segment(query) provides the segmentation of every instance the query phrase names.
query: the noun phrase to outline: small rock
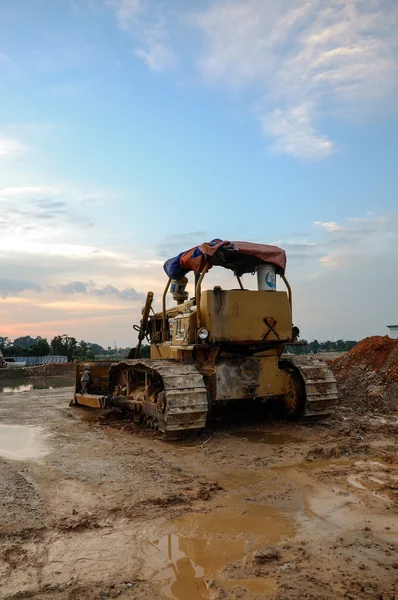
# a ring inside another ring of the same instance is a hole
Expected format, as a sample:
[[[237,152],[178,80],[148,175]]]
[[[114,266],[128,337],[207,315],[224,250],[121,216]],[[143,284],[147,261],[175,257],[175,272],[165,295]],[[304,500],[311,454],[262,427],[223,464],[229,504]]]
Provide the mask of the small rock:
[[[297,565],[294,563],[285,563],[280,567],[280,571],[281,571],[286,573],[287,572],[297,571],[298,569]]]
[[[278,560],[282,557],[278,549],[274,547],[265,547],[258,550],[254,553],[253,558],[253,562],[257,564],[263,564],[274,560]]]
[[[209,579],[204,581],[205,585],[208,590],[216,588],[216,583],[215,579],[211,578]]]

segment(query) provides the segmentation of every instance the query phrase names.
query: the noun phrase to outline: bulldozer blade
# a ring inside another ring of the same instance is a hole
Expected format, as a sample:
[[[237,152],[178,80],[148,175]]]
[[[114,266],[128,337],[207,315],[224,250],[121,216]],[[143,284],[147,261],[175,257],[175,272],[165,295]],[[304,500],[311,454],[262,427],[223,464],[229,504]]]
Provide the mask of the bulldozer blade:
[[[75,393],[75,400],[74,404],[85,406],[93,408],[106,408],[106,397],[98,395],[90,394],[85,394]]]

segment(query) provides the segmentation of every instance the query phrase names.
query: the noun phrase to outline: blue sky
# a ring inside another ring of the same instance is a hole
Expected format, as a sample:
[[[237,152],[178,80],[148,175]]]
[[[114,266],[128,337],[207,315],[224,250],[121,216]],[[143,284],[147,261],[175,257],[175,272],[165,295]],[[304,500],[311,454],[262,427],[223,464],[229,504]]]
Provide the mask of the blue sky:
[[[397,214],[397,163],[398,145],[397,94],[397,3],[380,0],[282,0],[277,3],[267,0],[57,0],[0,0],[0,196],[2,235],[0,242],[0,317],[4,335],[66,333],[101,343],[128,345],[132,338],[131,325],[138,320],[143,293],[150,287],[159,294],[165,282],[161,263],[172,254],[214,237],[276,243],[288,252],[288,275],[295,288],[295,321],[308,339],[355,338],[386,332],[385,325],[396,321],[398,249]]]

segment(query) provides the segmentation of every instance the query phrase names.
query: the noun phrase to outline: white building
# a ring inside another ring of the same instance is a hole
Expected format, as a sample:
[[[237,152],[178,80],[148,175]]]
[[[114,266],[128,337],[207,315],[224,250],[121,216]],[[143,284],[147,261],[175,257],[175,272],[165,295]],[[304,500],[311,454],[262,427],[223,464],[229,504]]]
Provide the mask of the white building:
[[[389,335],[390,337],[394,339],[398,339],[398,325],[391,325],[386,327],[390,330]]]

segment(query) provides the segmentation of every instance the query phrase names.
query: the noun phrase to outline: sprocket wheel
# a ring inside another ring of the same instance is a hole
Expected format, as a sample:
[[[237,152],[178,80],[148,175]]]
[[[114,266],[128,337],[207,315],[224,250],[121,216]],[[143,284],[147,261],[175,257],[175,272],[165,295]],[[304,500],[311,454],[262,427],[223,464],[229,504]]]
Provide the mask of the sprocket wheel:
[[[288,381],[286,393],[280,401],[276,403],[276,413],[282,418],[290,420],[296,420],[301,417],[305,410],[306,401],[305,384],[298,370],[290,364],[281,364],[280,366],[288,376],[287,381]]]

